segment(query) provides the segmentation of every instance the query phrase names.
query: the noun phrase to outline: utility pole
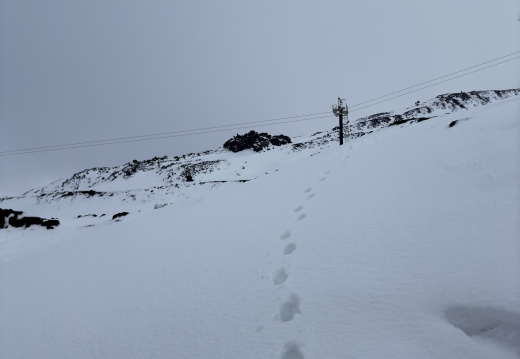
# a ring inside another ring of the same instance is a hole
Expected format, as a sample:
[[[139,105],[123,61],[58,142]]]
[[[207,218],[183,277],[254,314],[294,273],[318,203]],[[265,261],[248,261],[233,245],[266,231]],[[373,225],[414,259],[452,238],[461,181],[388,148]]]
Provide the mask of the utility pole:
[[[340,145],[343,145],[343,115],[345,115],[347,119],[347,134],[349,134],[348,113],[348,108],[346,104],[342,103],[347,100],[343,99],[340,99],[338,96],[338,104],[337,106],[333,105],[332,107],[332,111],[334,115],[339,117],[339,133]],[[348,135],[347,138],[348,140]]]

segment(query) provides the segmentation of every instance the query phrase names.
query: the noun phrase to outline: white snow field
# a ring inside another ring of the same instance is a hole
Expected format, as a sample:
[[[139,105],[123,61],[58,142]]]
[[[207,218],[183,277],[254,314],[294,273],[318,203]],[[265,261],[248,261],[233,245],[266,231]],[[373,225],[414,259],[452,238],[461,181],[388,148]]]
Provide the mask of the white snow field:
[[[107,215],[88,228],[89,220],[65,218],[74,204],[33,205],[34,214],[55,212],[63,224],[52,231],[41,228],[7,229],[0,232],[0,355],[1,359],[30,358],[170,358],[191,359],[224,358],[275,359],[392,358],[520,358],[520,98],[516,97],[466,111],[459,111],[421,122],[388,127],[338,146],[337,142],[318,148],[288,154],[288,147],[260,153],[249,151],[229,155],[230,159],[244,160],[254,173],[270,172],[250,182],[226,184],[209,191],[193,184],[190,196],[180,201],[164,197],[170,205],[153,211],[153,203],[135,204],[130,214],[116,222]],[[107,200],[96,205],[107,213],[117,213],[121,207]],[[91,210],[87,201],[75,203],[74,216]]]

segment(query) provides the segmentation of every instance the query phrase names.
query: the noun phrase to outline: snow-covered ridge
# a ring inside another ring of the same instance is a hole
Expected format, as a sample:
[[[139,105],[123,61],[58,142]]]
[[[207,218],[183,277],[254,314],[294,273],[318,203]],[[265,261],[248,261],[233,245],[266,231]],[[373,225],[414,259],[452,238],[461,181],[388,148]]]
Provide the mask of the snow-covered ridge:
[[[279,169],[262,166],[263,160],[256,161],[253,166],[247,165],[247,156],[253,156],[257,159],[269,153],[278,153],[278,158],[300,152],[305,152],[326,146],[333,141],[337,141],[337,126],[329,131],[317,133],[306,138],[292,139],[295,143],[279,146],[270,146],[259,153],[251,151],[235,154],[221,148],[215,150],[170,157],[157,157],[142,161],[135,160],[120,166],[91,168],[75,173],[69,178],[57,180],[41,188],[31,190],[18,197],[0,198],[0,204],[13,200],[30,199],[39,203],[49,203],[53,201],[100,198],[110,198],[126,201],[150,202],[156,201],[164,195],[173,194],[180,196],[189,196],[189,191],[185,188],[199,185],[211,188],[227,182],[245,182]],[[485,105],[515,96],[520,96],[520,89],[477,91],[444,94],[424,102],[416,102],[414,106],[398,111],[379,113],[352,121],[348,133],[351,139],[357,138],[389,126],[423,121],[454,112]]]
[[[520,89],[511,89],[507,90],[499,90],[477,91],[443,94],[425,102],[416,102],[415,106],[407,108],[402,111],[396,111],[380,113],[361,118],[354,122],[353,129],[364,132],[383,127],[400,124],[414,120],[424,120],[460,110],[465,110],[476,107],[481,106],[512,97],[520,95]]]

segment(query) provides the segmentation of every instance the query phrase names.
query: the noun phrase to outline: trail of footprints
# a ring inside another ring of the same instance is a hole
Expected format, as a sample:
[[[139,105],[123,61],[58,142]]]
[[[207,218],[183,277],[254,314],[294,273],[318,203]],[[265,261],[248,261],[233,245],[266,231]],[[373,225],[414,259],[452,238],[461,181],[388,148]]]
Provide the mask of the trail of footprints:
[[[301,316],[300,305],[300,297],[296,294],[292,293],[280,307],[276,317],[281,323],[286,323],[292,321],[297,313]],[[291,342],[287,342],[284,347],[281,359],[305,359],[298,345]],[[281,267],[274,272],[272,279],[274,285],[279,286],[286,282],[289,277],[289,275],[283,267]],[[300,222],[306,218],[306,214],[302,212],[304,208],[302,205],[298,205],[293,211],[296,216],[296,222]],[[285,245],[282,252],[284,256],[293,254],[297,248],[295,243],[292,242]],[[307,201],[315,196],[311,188],[307,188],[303,192]],[[285,241],[291,237],[291,232],[287,230],[279,236],[280,240]],[[325,181],[326,177],[330,172],[330,170],[325,173],[325,177],[322,177],[319,182]]]

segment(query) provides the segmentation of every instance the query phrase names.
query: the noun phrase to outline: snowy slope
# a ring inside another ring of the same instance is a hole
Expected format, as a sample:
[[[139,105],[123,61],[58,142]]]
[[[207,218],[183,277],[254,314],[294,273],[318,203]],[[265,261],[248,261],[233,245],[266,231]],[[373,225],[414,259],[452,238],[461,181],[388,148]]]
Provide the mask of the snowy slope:
[[[21,206],[23,211],[32,210],[33,204],[51,204],[50,209],[56,209],[56,202],[66,206],[69,214],[71,207],[66,203],[90,202],[91,210],[97,211],[95,203],[122,202],[122,208],[132,209],[134,203],[151,203],[162,200],[166,197],[176,201],[189,197],[192,191],[186,188],[195,184],[186,181],[187,175],[191,175],[197,185],[201,185],[208,190],[218,187],[223,183],[239,183],[256,179],[279,169],[287,162],[295,161],[295,152],[312,150],[329,145],[331,141],[337,141],[337,128],[331,131],[321,132],[308,137],[295,138],[292,145],[279,147],[271,146],[260,155],[249,151],[235,154],[220,148],[216,150],[171,157],[157,157],[143,161],[134,160],[121,166],[92,168],[77,172],[69,178],[57,180],[44,187],[31,190],[16,198],[0,198],[0,207]],[[417,102],[414,106],[390,112],[380,113],[352,121],[349,130],[344,133],[355,139],[386,127],[429,120],[454,112],[461,112],[520,95],[520,88],[509,90],[475,91],[439,95],[435,98],[425,102]]]
[[[482,106],[516,96],[520,95],[520,89],[511,89],[509,90],[499,90],[477,91],[443,94],[424,102],[417,101],[415,106],[400,110],[375,114],[362,118],[358,119],[353,127],[358,131],[366,131],[379,128],[403,123],[411,121],[417,121],[419,122],[454,112],[462,111]]]
[[[230,176],[256,180],[215,184],[187,183],[177,192],[123,204],[120,198],[77,198],[31,204],[31,196],[3,201],[43,212],[85,214],[102,209],[106,217],[64,218],[63,225],[51,231],[43,229],[8,229],[0,232],[0,357],[5,358],[464,358],[516,358],[520,357],[520,99],[516,97],[473,109],[442,114],[425,122],[410,121],[358,137],[340,147],[332,142],[297,150],[285,147],[263,152],[227,155]],[[110,218],[123,207],[134,209],[117,223]],[[170,205],[153,211],[153,203],[161,199]],[[143,192],[149,179],[143,176]]]

